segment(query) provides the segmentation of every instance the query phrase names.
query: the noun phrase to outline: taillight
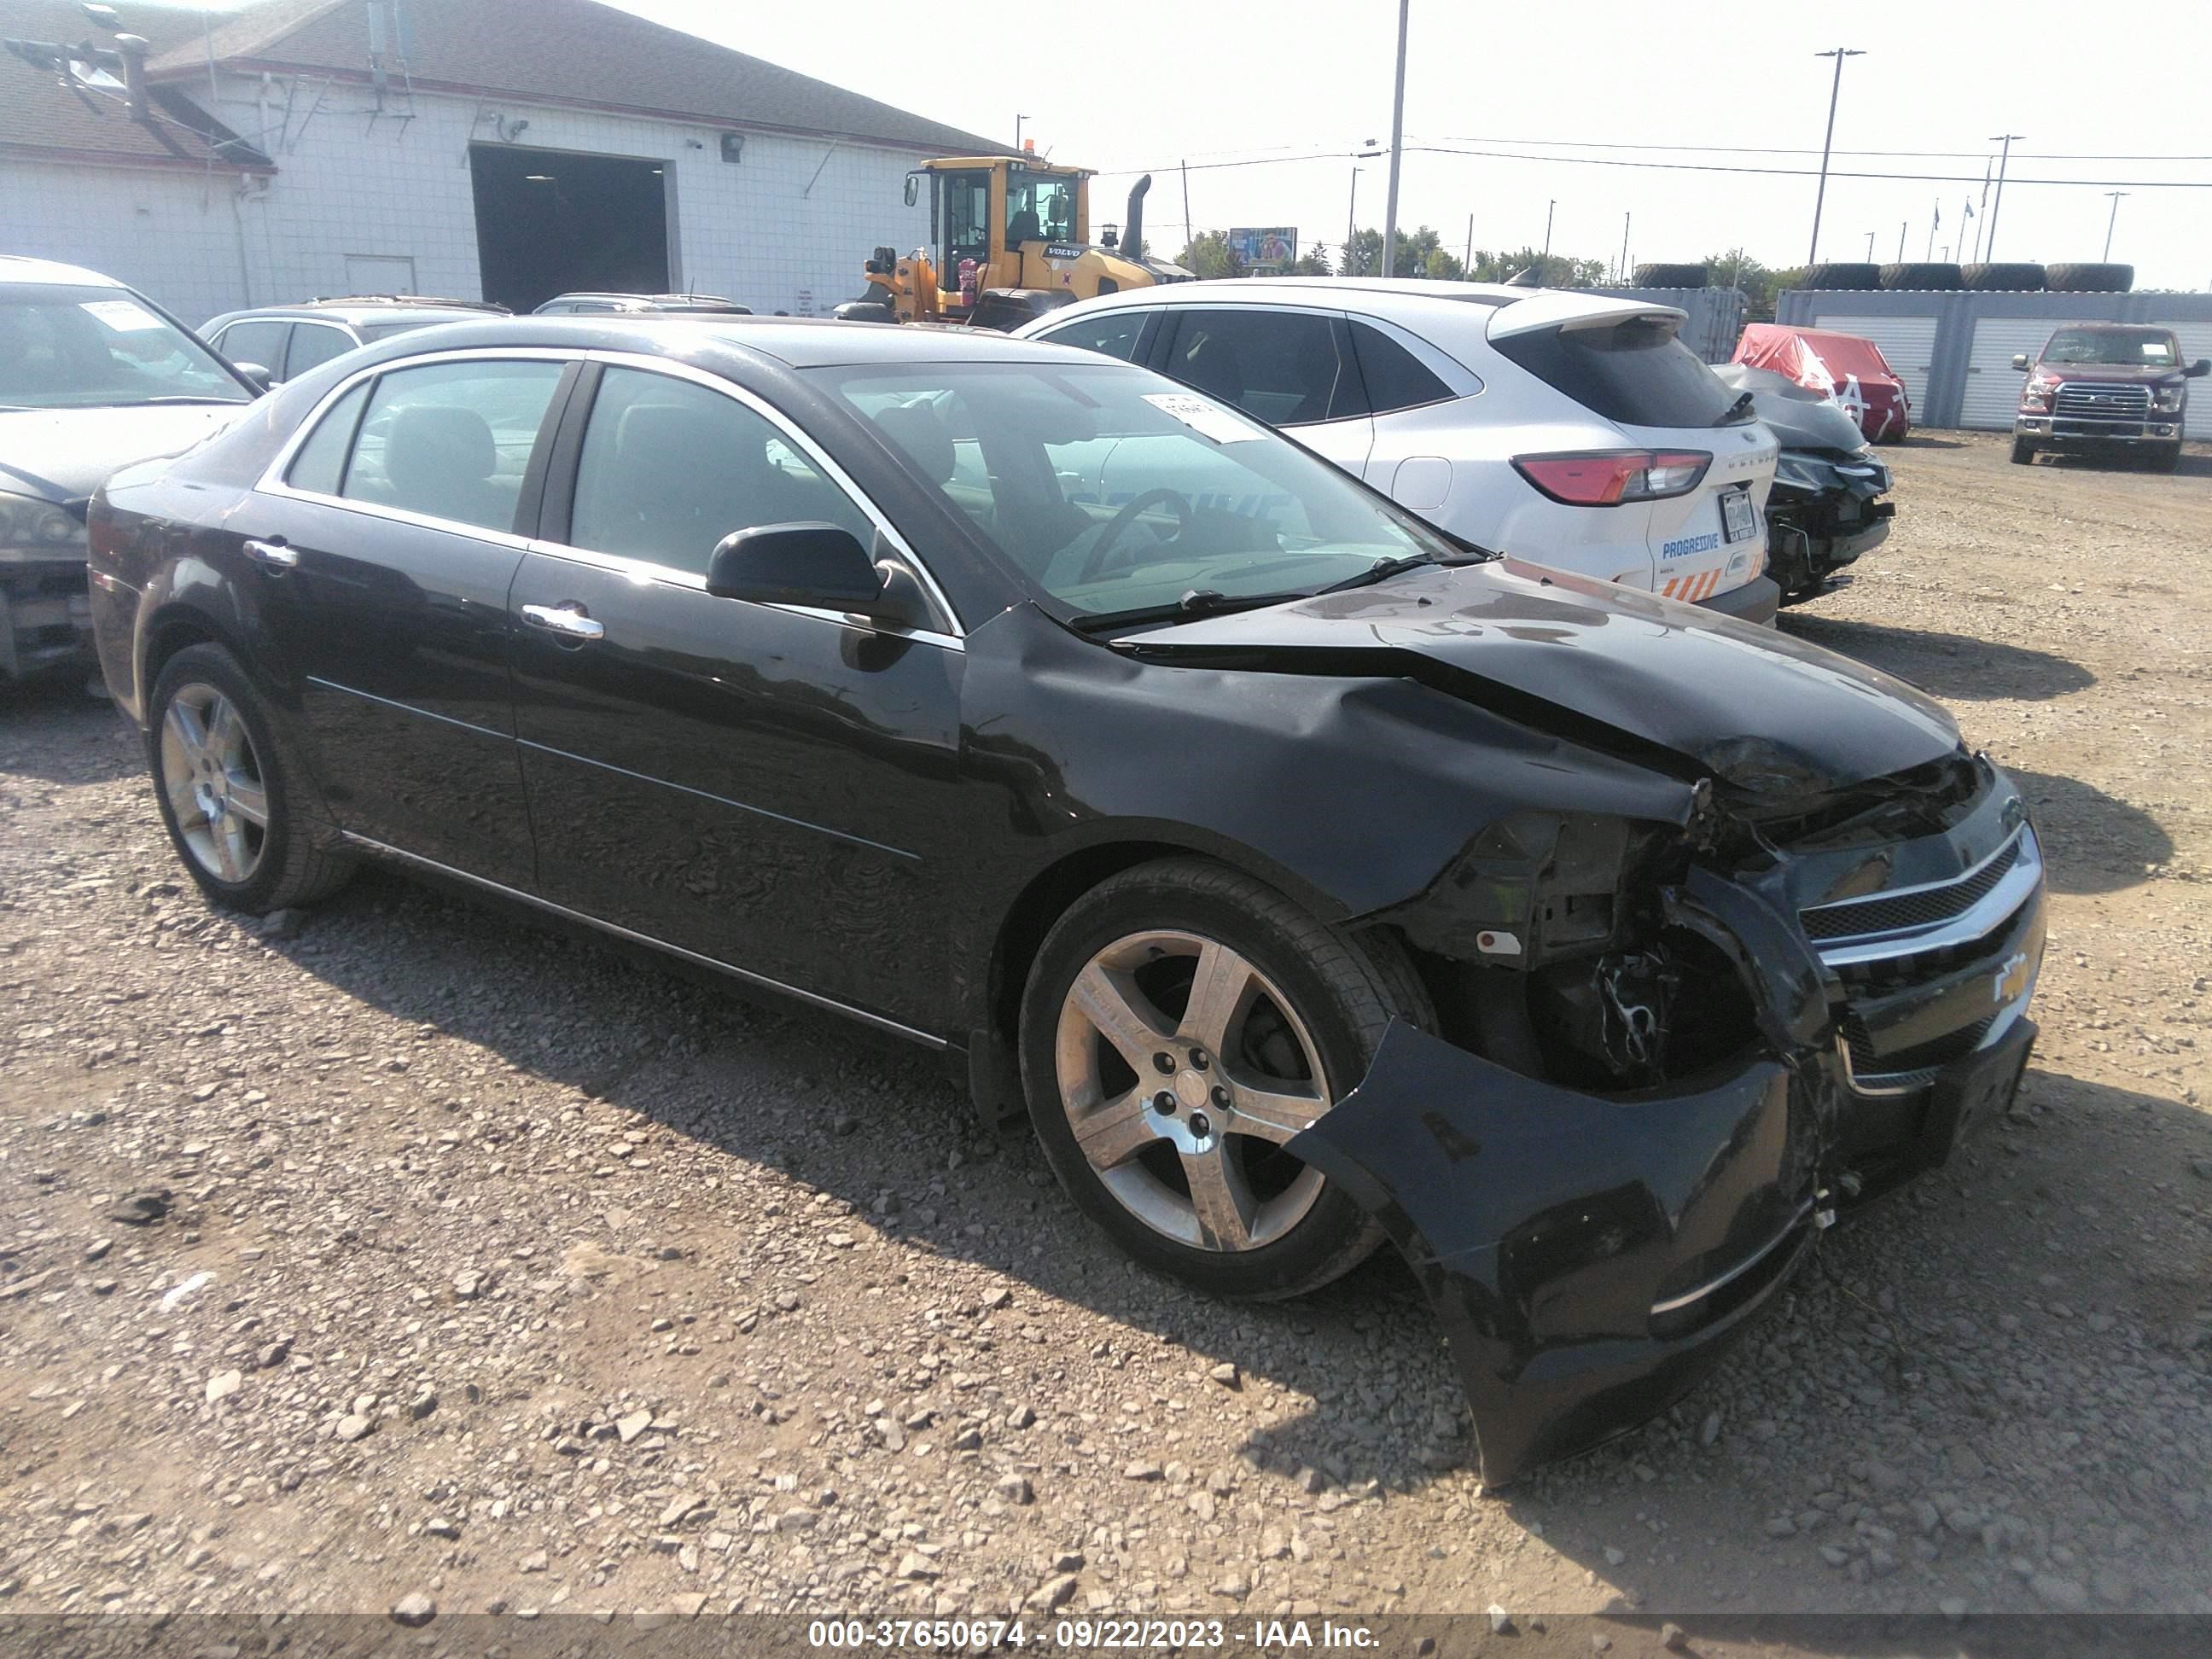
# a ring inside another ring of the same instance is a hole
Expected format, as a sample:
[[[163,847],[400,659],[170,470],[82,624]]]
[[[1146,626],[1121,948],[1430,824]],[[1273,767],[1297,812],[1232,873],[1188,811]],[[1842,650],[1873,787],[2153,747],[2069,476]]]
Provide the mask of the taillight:
[[[1553,500],[1573,505],[1607,506],[1680,495],[1698,485],[1712,462],[1710,452],[1656,452],[1641,450],[1551,453],[1514,457],[1513,465],[1534,487]]]

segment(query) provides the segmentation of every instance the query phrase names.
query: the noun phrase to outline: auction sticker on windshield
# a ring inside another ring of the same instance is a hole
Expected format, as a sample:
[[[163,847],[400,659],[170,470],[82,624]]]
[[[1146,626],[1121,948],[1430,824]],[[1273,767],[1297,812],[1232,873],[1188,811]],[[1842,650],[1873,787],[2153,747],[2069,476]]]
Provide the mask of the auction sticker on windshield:
[[[1200,434],[1220,444],[1255,441],[1265,435],[1266,428],[1255,427],[1201,398],[1185,393],[1146,394],[1146,400]]]
[[[80,307],[113,331],[125,332],[160,330],[164,326],[161,319],[131,301],[120,299],[83,302]]]

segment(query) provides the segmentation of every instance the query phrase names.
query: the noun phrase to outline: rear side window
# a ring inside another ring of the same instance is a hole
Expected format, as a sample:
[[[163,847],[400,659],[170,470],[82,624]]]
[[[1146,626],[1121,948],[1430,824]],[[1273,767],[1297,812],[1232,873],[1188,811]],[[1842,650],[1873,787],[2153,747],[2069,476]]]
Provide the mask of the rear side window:
[[[223,331],[216,348],[233,364],[254,364],[275,376],[283,375],[285,337],[291,325],[288,320],[250,319],[233,324]]]
[[[340,495],[346,462],[370,387],[366,380],[341,398],[328,410],[304,444],[298,450],[285,477],[293,489],[331,495]]]
[[[528,459],[563,368],[559,362],[470,361],[398,369],[380,377],[353,447],[342,487],[344,496],[488,530],[512,532]]]
[[[301,323],[295,325],[285,374],[289,378],[295,378],[355,348],[355,341],[346,331],[328,325]]]
[[[1500,354],[1600,416],[1627,425],[1654,427],[1708,427],[1717,422],[1737,398],[1703,361],[1675,338],[1671,320],[1631,318],[1597,327],[1544,329],[1492,341]]]
[[[1355,319],[1349,325],[1370,411],[1377,415],[1449,399],[1454,394],[1442,381],[1401,346],[1377,329]]]
[[[1286,311],[1192,309],[1184,312],[1166,371],[1170,376],[1273,426],[1286,427],[1341,417],[1358,410],[1353,380],[1340,356],[1336,326],[1328,316]]]
[[[1091,350],[1126,362],[1139,362],[1138,349],[1147,323],[1158,314],[1155,310],[1132,308],[1109,311],[1075,320],[1044,337],[1049,343]]]

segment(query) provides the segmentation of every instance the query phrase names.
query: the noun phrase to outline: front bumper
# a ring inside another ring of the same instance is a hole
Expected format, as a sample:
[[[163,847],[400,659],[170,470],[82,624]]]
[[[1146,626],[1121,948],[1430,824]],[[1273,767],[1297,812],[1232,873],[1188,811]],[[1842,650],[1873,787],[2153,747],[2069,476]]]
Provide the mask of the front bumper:
[[[85,561],[81,555],[65,561],[0,561],[0,680],[24,679],[70,667],[90,668],[95,660]]]
[[[1875,1116],[1902,1108],[1900,1169],[1941,1164],[1962,1136],[2002,1111],[2016,1087],[2036,1032],[2024,1014],[2042,948],[2040,862],[2028,901],[2006,924],[1935,971],[1862,998],[1771,896],[1699,867],[1664,898],[1669,921],[1702,933],[1723,951],[1751,991],[1761,1040],[1753,1058],[1686,1086],[1601,1097],[1534,1080],[1404,1024],[1393,1026],[1359,1086],[1287,1146],[1338,1183],[1385,1229],[1416,1274],[1447,1334],[1473,1413],[1482,1481],[1495,1487],[1540,1462],[1585,1450],[1661,1412],[1717,1364],[1730,1340],[1789,1280],[1865,1160]],[[1909,1056],[1911,1039],[1957,1030],[1976,995],[1996,1001],[1971,1040],[1898,1097],[1869,1095],[1854,1076],[1854,1038]]]
[[[2017,416],[2013,430],[2015,437],[2030,439],[2043,446],[2079,445],[2083,447],[2153,445],[2163,447],[2179,444],[2184,434],[2184,415],[2160,411],[2144,416],[2111,419],[2021,414]]]

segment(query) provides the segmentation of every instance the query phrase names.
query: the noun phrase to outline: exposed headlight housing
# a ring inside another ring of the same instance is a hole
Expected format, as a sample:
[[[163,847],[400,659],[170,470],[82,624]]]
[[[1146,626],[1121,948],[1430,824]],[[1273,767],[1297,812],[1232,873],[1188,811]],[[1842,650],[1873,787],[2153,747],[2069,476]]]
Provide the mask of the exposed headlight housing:
[[[82,557],[87,545],[85,524],[65,508],[52,501],[7,492],[0,492],[0,560],[18,562]]]
[[[2060,382],[2039,370],[2031,376],[2024,385],[2021,398],[2021,408],[2047,409],[2051,397]]]
[[[2185,392],[2185,384],[2179,380],[2157,385],[2153,391],[2153,407],[2162,413],[2179,411],[2183,406]]]

